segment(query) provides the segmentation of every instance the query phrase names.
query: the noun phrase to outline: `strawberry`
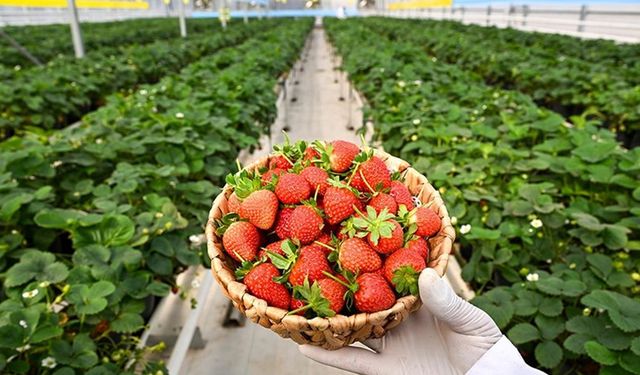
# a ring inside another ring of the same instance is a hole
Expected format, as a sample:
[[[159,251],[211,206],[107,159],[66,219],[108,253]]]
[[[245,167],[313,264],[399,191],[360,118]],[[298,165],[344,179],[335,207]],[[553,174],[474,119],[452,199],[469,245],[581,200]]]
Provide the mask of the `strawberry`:
[[[290,310],[289,314],[304,315],[305,310],[307,309],[300,309],[306,305],[305,301],[292,297],[291,299],[290,306]]]
[[[415,206],[413,202],[411,193],[407,187],[399,181],[392,181],[390,186],[390,190],[389,194],[395,199],[398,205],[405,205],[408,210],[412,210]]]
[[[324,212],[330,225],[336,224],[346,219],[354,213],[354,205],[359,205],[359,200],[353,192],[346,188],[340,188],[332,186],[327,188],[324,197],[323,204]]]
[[[285,156],[281,155],[275,155],[277,156],[272,156],[269,160],[269,169],[277,169],[275,168],[281,169],[286,171],[287,170],[293,166],[293,165]]]
[[[295,208],[288,207],[284,207],[277,216],[275,224],[275,229],[276,235],[281,239],[291,238],[290,225],[290,218]]]
[[[253,192],[243,200],[240,206],[239,216],[246,219],[258,228],[265,230],[271,228],[275,220],[278,209],[278,199],[274,193],[268,190],[259,190]]]
[[[290,217],[290,230],[291,238],[299,240],[303,244],[308,244],[314,241],[321,233],[323,225],[323,219],[312,207],[302,205],[295,208]]]
[[[422,237],[417,237],[405,243],[405,248],[406,248],[420,255],[420,257],[426,261],[428,261],[429,253],[429,249],[427,241]]]
[[[401,248],[403,244],[403,232],[402,228],[398,222],[392,219],[386,221],[393,225],[393,229],[390,237],[380,236],[376,243],[372,240],[372,236],[371,232],[367,237],[367,240],[370,246],[371,246],[378,252],[382,254],[390,254],[397,250]]]
[[[390,255],[386,260],[384,266],[384,276],[396,289],[396,291],[402,295],[410,294],[417,295],[418,291],[418,282],[419,274],[426,266],[425,260],[416,252],[410,249],[405,248],[397,251]]]
[[[320,159],[320,153],[315,149],[312,146],[308,146],[305,150],[303,156],[303,160],[308,161]]]
[[[287,240],[280,240],[269,244],[265,247],[261,249],[258,255],[258,258],[262,259],[263,258],[267,258],[268,260],[268,252],[285,256],[285,254],[282,248],[283,243]]]
[[[227,202],[229,213],[239,213],[241,202],[235,192],[229,196]]]
[[[384,254],[389,254],[403,246],[403,230],[399,223],[393,219],[394,215],[389,214],[385,208],[378,215],[372,207],[368,206],[366,215],[358,210],[359,216],[353,218],[350,226],[346,225],[350,236],[355,236],[362,237],[366,234],[368,243],[378,252]]]
[[[360,312],[372,313],[388,309],[392,307],[396,300],[394,293],[382,276],[374,273],[364,273],[357,278],[358,290],[354,293],[355,305]]]
[[[311,285],[309,280],[305,280],[303,285],[294,287],[294,295],[300,297],[304,304],[288,314],[294,314],[303,312],[307,310],[312,309],[319,317],[330,317],[341,311],[344,305],[344,296],[347,289],[338,282],[328,278],[324,278],[315,282]]]
[[[357,238],[351,238],[346,240],[340,245],[338,258],[342,268],[353,273],[372,272],[382,267],[382,262],[380,257],[364,240]]]
[[[377,213],[379,213],[386,208],[388,213],[395,215],[397,212],[398,206],[396,201],[391,195],[383,193],[378,193],[372,197],[368,204],[370,206],[375,209]]]
[[[251,261],[255,259],[261,242],[260,234],[254,225],[245,221],[238,221],[231,224],[226,230],[223,235],[223,245],[226,252],[234,259],[238,261]]]
[[[289,308],[291,296],[285,286],[274,281],[274,278],[279,277],[280,273],[275,266],[269,263],[263,263],[258,265],[248,272],[243,281],[251,294],[266,301],[268,305],[287,310]]]
[[[303,284],[306,278],[310,282],[324,278],[325,278],[323,272],[332,272],[327,258],[322,250],[316,247],[306,246],[300,249],[300,253],[296,262],[293,266],[289,275],[289,282],[294,286]]]
[[[328,180],[329,176],[326,171],[318,167],[312,166],[308,166],[301,171],[300,175],[304,177],[311,187],[313,192],[317,190],[319,195],[324,195],[328,186],[329,186]]]
[[[359,164],[357,168],[354,171],[351,180],[350,185],[362,192],[368,192],[373,193],[390,187],[391,183],[391,175],[383,160],[373,155],[371,158]]]
[[[434,235],[440,230],[441,224],[441,220],[439,216],[430,208],[425,206],[420,207],[416,208],[414,213],[411,217],[409,222],[413,224],[414,222],[417,226],[415,234],[419,236],[424,236],[429,237]]]
[[[351,166],[355,157],[360,151],[359,147],[353,143],[344,141],[339,141],[339,140],[331,143],[327,149],[329,155],[330,165],[330,169],[334,172],[341,173],[347,171]]]
[[[276,168],[268,170],[263,174],[262,173],[261,180],[262,186],[264,186],[276,179],[283,174],[286,173],[286,170],[279,168]]]
[[[281,175],[275,188],[275,193],[280,201],[285,204],[296,204],[301,202],[301,201],[309,198],[311,194],[311,187],[304,177],[291,173],[286,173]]]

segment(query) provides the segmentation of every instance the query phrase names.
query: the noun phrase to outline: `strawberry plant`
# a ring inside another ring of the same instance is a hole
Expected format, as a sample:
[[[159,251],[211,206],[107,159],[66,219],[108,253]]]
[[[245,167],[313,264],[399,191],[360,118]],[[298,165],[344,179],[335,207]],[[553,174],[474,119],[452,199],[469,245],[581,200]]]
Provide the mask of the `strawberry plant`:
[[[519,348],[529,363],[555,373],[608,374],[638,373],[640,325],[636,317],[640,307],[640,230],[640,151],[626,149],[616,141],[616,134],[602,128],[587,115],[571,117],[571,124],[558,114],[538,106],[532,98],[523,93],[487,86],[484,77],[465,68],[424,53],[425,37],[415,27],[417,23],[383,19],[359,19],[342,22],[326,22],[330,37],[343,58],[343,67],[367,101],[365,117],[374,123],[376,137],[386,150],[410,162],[440,189],[452,219],[458,225],[460,248],[456,255],[463,267],[462,275],[477,293],[474,303],[489,313],[498,325]],[[474,60],[483,61],[497,51],[489,37],[481,48],[474,48]],[[441,43],[439,35],[429,34],[434,41]],[[369,38],[372,32],[379,36],[381,29],[383,37]],[[393,37],[403,30],[403,40]],[[546,70],[541,70],[537,74],[544,77]]]
[[[22,135],[26,132],[34,132],[38,134],[46,134],[46,130],[64,127],[78,120],[85,114],[104,104],[108,96],[123,90],[128,90],[128,95],[139,90],[143,96],[147,89],[140,89],[139,85],[154,82],[205,56],[213,54],[223,48],[234,45],[246,39],[264,26],[238,24],[227,32],[192,37],[186,40],[178,39],[159,41],[146,45],[125,47],[117,50],[91,52],[84,59],[75,59],[71,57],[61,57],[53,60],[45,66],[30,69],[0,84],[0,139],[7,138],[14,134]]]
[[[154,85],[146,85],[134,94],[113,96],[101,109],[86,116],[80,125],[51,132],[47,138],[31,132],[0,142],[0,223],[0,281],[0,372],[5,373],[107,373],[112,374],[166,371],[160,362],[147,362],[148,351],[161,351],[164,345],[138,349],[139,338],[157,298],[180,290],[175,277],[187,267],[205,262],[203,245],[198,236],[202,232],[211,196],[217,193],[239,150],[256,144],[259,136],[266,131],[276,116],[274,88],[280,75],[290,67],[298,56],[311,25],[309,21],[278,20],[279,27],[271,22],[255,22],[252,27],[256,35],[233,49],[223,49],[184,68],[179,74],[167,76]]]

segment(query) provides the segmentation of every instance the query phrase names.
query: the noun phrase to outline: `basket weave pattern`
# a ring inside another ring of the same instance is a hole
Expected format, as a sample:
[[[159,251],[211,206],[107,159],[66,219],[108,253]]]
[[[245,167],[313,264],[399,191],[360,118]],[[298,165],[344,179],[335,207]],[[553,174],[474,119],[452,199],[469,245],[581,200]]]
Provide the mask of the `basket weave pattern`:
[[[236,308],[254,322],[270,329],[285,338],[290,338],[300,344],[310,344],[332,350],[347,346],[357,341],[382,337],[386,332],[399,324],[411,313],[421,306],[420,300],[414,296],[406,296],[398,299],[394,306],[386,310],[374,313],[360,313],[349,316],[337,315],[333,317],[308,319],[297,315],[287,315],[287,311],[267,305],[266,301],[252,296],[244,284],[235,280],[233,260],[223,250],[221,237],[215,234],[214,221],[228,213],[227,198],[232,192],[231,186],[226,186],[213,203],[206,229],[208,252],[212,262],[211,269],[223,292],[232,302]],[[435,269],[439,275],[444,276],[449,256],[455,237],[455,231],[451,224],[447,210],[439,194],[423,175],[414,170],[407,162],[380,151],[376,151],[376,155],[384,161],[390,169],[404,173],[405,183],[413,195],[418,196],[424,204],[432,203],[430,207],[442,218],[442,227],[437,235],[429,239],[430,255],[428,266]],[[246,167],[247,170],[254,171],[269,164],[267,156]]]

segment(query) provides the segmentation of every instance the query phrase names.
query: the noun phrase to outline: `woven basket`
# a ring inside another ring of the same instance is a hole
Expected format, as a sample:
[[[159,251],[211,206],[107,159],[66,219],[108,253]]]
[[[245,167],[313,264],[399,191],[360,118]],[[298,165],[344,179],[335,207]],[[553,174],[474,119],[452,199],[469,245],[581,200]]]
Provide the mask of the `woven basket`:
[[[232,302],[236,308],[254,322],[270,329],[285,338],[290,338],[300,344],[310,344],[332,350],[347,346],[355,342],[383,336],[386,332],[399,324],[411,313],[421,307],[421,302],[416,296],[406,296],[398,299],[394,306],[386,310],[374,313],[359,313],[351,316],[337,315],[333,317],[308,319],[298,315],[287,315],[287,311],[267,305],[266,301],[253,296],[248,292],[246,286],[235,279],[233,262],[223,249],[222,238],[215,234],[214,221],[228,213],[227,200],[233,189],[227,185],[214,201],[206,228],[208,252],[212,263],[211,269],[223,292]],[[428,267],[434,268],[442,277],[445,273],[449,256],[455,237],[455,232],[441,197],[425,177],[412,168],[407,162],[380,151],[376,151],[376,155],[382,159],[394,171],[405,172],[405,183],[413,195],[417,195],[424,204],[432,202],[431,207],[442,218],[442,226],[438,234],[428,240],[430,247],[430,256]],[[270,157],[264,157],[245,168],[252,171],[267,165]]]

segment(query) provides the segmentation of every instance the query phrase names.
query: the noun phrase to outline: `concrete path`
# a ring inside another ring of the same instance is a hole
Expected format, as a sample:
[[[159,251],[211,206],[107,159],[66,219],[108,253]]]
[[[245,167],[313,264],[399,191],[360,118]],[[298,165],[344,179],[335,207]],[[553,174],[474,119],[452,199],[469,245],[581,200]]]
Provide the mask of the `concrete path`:
[[[250,155],[241,155],[242,162],[246,163],[269,152],[271,143],[281,143],[284,139],[281,129],[286,128],[291,140],[303,139],[308,140],[322,139],[326,140],[343,139],[359,143],[358,138],[353,131],[346,129],[350,124],[357,127],[363,122],[357,109],[357,99],[349,96],[347,84],[339,72],[334,70],[336,62],[332,60],[331,49],[325,38],[324,31],[318,24],[311,34],[301,60],[296,65],[288,80],[284,94],[278,104],[279,114],[273,128],[271,140],[264,138],[262,149]],[[228,301],[218,289],[215,282],[198,324],[207,346],[200,350],[190,349],[180,370],[180,375],[238,375],[242,374],[279,375],[328,375],[349,374],[313,362],[298,352],[297,346],[293,341],[282,339],[274,333],[247,320],[239,327],[222,327],[227,311]],[[234,309],[232,317],[239,318]]]

